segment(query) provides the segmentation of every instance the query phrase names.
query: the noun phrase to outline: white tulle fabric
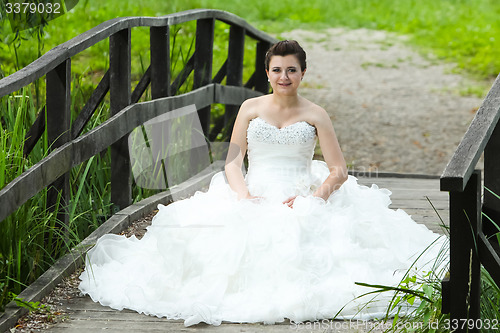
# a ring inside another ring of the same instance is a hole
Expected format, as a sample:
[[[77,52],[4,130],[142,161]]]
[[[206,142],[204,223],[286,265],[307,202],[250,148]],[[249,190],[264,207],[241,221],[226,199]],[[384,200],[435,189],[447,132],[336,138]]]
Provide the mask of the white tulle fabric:
[[[276,323],[288,318],[296,322],[335,317],[342,308],[337,318],[366,319],[385,315],[387,299],[361,307],[370,298],[352,299],[371,290],[354,284],[358,281],[373,284],[396,285],[420,253],[440,236],[415,223],[404,211],[389,209],[390,190],[358,185],[356,178],[351,177],[326,201],[311,195],[330,172],[324,162],[312,160],[316,137],[315,128],[306,122],[299,122],[280,129],[257,117],[251,121],[247,132],[249,167],[246,179],[250,193],[263,199],[238,201],[221,174],[214,175],[208,192],[198,192],[190,198],[165,206],[159,205],[159,210],[143,239],[108,234],[102,237],[86,256],[86,269],[81,275],[80,290],[97,302],[115,309],[130,308],[141,313],[174,319],[184,319],[186,327],[201,322],[217,325],[223,321]],[[426,252],[417,266],[421,268],[435,256],[443,239],[439,239],[434,250]],[[292,195],[298,195],[292,208],[282,205],[282,201]]]

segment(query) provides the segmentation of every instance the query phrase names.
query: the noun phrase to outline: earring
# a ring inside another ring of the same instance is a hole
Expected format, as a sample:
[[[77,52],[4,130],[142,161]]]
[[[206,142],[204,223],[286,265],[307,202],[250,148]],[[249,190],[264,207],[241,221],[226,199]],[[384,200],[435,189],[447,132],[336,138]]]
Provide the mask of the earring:
[[[270,79],[266,80],[269,82],[270,82]]]

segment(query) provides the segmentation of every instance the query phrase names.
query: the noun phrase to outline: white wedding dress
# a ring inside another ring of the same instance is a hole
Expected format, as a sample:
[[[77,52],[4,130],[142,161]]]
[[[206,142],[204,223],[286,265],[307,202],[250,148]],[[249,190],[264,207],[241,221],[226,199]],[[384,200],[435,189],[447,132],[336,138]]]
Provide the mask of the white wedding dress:
[[[147,232],[141,240],[111,234],[103,236],[87,254],[85,271],[81,275],[80,290],[103,305],[118,309],[128,308],[146,314],[173,319],[184,319],[186,326],[202,322],[217,325],[223,321],[279,323],[286,318],[296,322],[335,317],[342,308],[337,318],[367,319],[384,316],[388,304],[386,299],[363,306],[370,298],[353,299],[374,289],[358,286],[354,282],[396,286],[422,250],[437,239],[436,245],[420,259],[419,269],[428,268],[445,239],[414,222],[404,211],[389,209],[389,190],[358,185],[352,176],[326,201],[311,195],[327,176],[329,171],[324,162],[312,160],[316,137],[315,128],[306,122],[298,122],[280,129],[259,118],[251,120],[247,132],[249,167],[246,179],[250,193],[263,199],[238,201],[221,172],[214,176],[207,192],[198,192],[191,198],[175,202],[167,206],[159,205],[159,210]],[[298,195],[291,209],[281,202],[292,195]]]

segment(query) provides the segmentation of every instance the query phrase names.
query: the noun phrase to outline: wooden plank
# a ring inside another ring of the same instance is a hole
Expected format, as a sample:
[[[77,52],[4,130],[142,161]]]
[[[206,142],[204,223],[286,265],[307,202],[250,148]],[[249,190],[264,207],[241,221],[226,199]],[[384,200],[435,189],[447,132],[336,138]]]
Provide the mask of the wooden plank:
[[[290,325],[276,325],[254,324],[244,324],[224,323],[219,326],[207,325],[203,323],[195,326],[186,328],[182,322],[171,322],[165,318],[163,322],[129,322],[98,320],[93,318],[88,320],[73,320],[66,322],[59,323],[56,327],[49,329],[48,332],[59,332],[63,331],[68,332],[84,331],[89,332],[104,330],[108,332],[188,332],[195,331],[228,333],[241,332],[263,332],[272,333],[277,332],[282,333],[286,332],[289,333],[294,327]],[[360,332],[353,329],[352,332]]]
[[[245,30],[238,26],[231,26],[229,36],[228,52],[227,65],[227,85],[236,86],[242,86],[243,66],[244,50],[245,34]]]
[[[250,89],[254,87],[255,85],[255,72],[253,72],[251,76],[248,80],[244,85],[245,88],[250,88]]]
[[[208,19],[197,19],[196,35],[194,61],[194,68],[193,89],[195,89],[211,83],[212,79],[213,46],[214,40],[214,36],[215,20],[212,18]],[[208,138],[210,127],[210,115],[211,117],[210,106],[202,109],[198,109],[198,114],[203,132]]]
[[[130,90],[131,76],[131,32],[129,28],[117,32],[109,38],[110,64],[110,108],[112,116],[117,114],[131,103],[131,94]],[[126,207],[132,202],[132,184],[130,160],[128,150],[128,143],[126,138],[121,138],[111,145],[111,201],[113,204],[113,210],[117,211]]]
[[[187,62],[184,67],[175,79],[171,85],[170,90],[171,95],[173,95],[177,94],[178,90],[186,80],[187,79],[194,68],[194,55],[195,57],[194,53]]]
[[[238,26],[231,26],[229,35],[228,58],[227,79],[226,84],[230,86],[242,86],[244,52],[245,34],[245,30]],[[228,133],[232,133],[233,125],[240,105],[226,105],[224,116],[224,127]]]
[[[97,86],[93,91],[91,96],[82,109],[79,114],[77,118],[72,125],[72,130],[71,139],[75,138],[80,135],[85,126],[91,118],[95,111],[106,95],[109,90],[110,85],[109,78],[109,70],[107,70],[103,77]]]
[[[169,26],[163,26],[159,27],[150,27],[150,38],[151,66],[150,64],[151,72],[151,91],[152,99],[155,99],[170,96],[170,83],[171,79],[170,66],[170,31]]]
[[[267,76],[265,70],[265,56],[267,52],[271,45],[272,44],[266,41],[261,41],[257,43],[256,57],[255,66],[255,80],[254,84],[255,86],[255,90],[265,94],[269,93],[269,85]]]
[[[228,61],[227,58],[216,74],[212,80],[212,83],[218,83],[220,84],[226,76],[227,74],[227,67]]]
[[[263,94],[257,91],[246,88],[240,87],[228,86],[216,85],[214,86],[215,90],[215,103],[220,103],[228,105],[240,105],[244,101],[249,98],[260,96]]]
[[[441,180],[441,190],[446,191],[463,191],[469,178],[472,173],[496,126],[500,117],[500,74],[496,79],[493,85],[471,123],[467,131],[443,173]]]
[[[146,90],[149,85],[151,81],[151,66],[149,66],[144,74],[141,78],[131,94],[131,103],[135,103],[139,102],[140,99]]]
[[[500,256],[498,252],[494,248],[490,242],[485,236],[484,234],[480,233],[478,243],[479,253],[481,262],[485,267],[488,271],[491,276],[495,281],[497,285],[500,285]]]
[[[38,114],[36,119],[26,134],[24,143],[23,154],[26,158],[34,147],[42,135],[45,130],[45,112],[46,108],[45,105],[39,114]]]
[[[71,139],[71,134],[70,130],[71,122],[71,59],[67,59],[46,75],[46,121],[49,149],[52,150],[60,147],[66,143]],[[69,217],[67,209],[70,198],[69,179],[70,175],[67,171],[54,181],[49,188],[47,194],[47,208],[54,210],[59,201],[57,218],[64,227],[69,223]],[[59,155],[70,159],[72,157],[65,155]],[[60,164],[68,164],[64,162]]]
[[[447,302],[450,306],[450,316],[451,320],[459,320],[465,318],[469,318],[475,320],[480,318],[480,262],[477,257],[476,244],[477,234],[480,229],[481,215],[481,177],[480,172],[475,171],[468,182],[464,192],[450,192],[450,289],[449,302]],[[466,332],[466,329],[459,329],[456,332]],[[478,332],[477,328],[468,332]]]
[[[483,230],[487,237],[493,235],[499,231],[495,225],[489,220],[491,219],[500,225],[500,200],[498,197],[500,193],[500,126],[497,125],[492,134],[485,148],[484,155],[484,188],[483,211],[489,218],[483,219]]]

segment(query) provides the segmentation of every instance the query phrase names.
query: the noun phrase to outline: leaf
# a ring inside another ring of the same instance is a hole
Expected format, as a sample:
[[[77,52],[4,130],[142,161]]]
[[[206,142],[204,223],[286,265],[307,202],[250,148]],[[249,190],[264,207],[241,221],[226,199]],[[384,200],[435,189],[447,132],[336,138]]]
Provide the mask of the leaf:
[[[401,296],[397,296],[392,303],[392,305],[390,309],[392,311],[399,303],[401,299]]]
[[[399,316],[398,312],[394,317],[392,325],[394,327],[398,326],[397,325],[397,321],[399,317]]]
[[[364,283],[359,282],[355,282],[356,285],[364,286],[366,287],[379,288],[378,290],[365,294],[366,295],[374,293],[379,293],[389,291],[396,291],[414,295],[429,302],[430,303],[434,303],[434,301],[425,296],[426,295],[422,292],[417,290],[413,290],[408,288],[379,285],[375,285]]]
[[[424,284],[423,283],[422,288],[425,294],[428,298],[432,298],[433,291],[434,291],[433,287],[426,284]]]

